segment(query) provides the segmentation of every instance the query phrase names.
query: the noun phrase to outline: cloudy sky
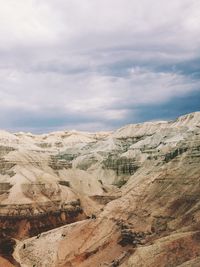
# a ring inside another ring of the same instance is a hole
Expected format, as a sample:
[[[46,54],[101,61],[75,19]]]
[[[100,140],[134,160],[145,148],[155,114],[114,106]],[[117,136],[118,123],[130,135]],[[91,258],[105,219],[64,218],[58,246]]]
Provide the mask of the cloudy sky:
[[[93,131],[114,129],[128,123],[142,122],[148,120],[159,120],[172,119],[182,114],[200,110],[200,0],[175,0],[171,1],[161,0],[0,0],[0,128],[12,131],[48,132],[53,130],[72,129]]]

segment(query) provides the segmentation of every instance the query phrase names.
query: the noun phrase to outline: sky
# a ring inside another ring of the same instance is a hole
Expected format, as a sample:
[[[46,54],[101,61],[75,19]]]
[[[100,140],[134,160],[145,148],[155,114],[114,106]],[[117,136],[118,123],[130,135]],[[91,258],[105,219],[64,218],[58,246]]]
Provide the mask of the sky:
[[[88,131],[112,130],[130,123],[159,120],[170,120],[184,114],[200,110],[200,0],[175,0],[171,1],[159,0],[68,0],[0,0],[0,128],[14,132],[19,131],[29,131],[35,133],[74,129]]]

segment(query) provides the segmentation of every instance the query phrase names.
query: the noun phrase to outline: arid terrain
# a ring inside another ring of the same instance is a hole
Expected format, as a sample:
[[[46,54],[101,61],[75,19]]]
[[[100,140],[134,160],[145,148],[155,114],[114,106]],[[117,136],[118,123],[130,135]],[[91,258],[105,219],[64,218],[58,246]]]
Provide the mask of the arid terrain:
[[[146,122],[139,124],[131,124],[112,132],[91,133],[74,131],[62,131],[39,135],[34,135],[30,133],[9,133],[5,131],[0,131],[0,267],[20,266],[25,267],[118,267],[200,267],[200,111],[182,116],[173,121]]]

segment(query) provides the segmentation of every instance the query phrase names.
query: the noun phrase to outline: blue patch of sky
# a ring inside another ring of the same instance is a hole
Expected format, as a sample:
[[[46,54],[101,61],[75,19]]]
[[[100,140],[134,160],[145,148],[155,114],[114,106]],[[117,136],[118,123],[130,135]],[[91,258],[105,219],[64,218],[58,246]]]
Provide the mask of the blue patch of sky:
[[[134,107],[134,114],[136,113],[137,118],[134,122],[142,122],[152,120],[172,120],[176,118],[181,115],[197,111],[200,111],[200,90],[191,93],[184,96],[175,97],[167,102],[162,104],[146,105],[141,105],[138,107]],[[128,123],[134,123],[130,116],[127,122]]]

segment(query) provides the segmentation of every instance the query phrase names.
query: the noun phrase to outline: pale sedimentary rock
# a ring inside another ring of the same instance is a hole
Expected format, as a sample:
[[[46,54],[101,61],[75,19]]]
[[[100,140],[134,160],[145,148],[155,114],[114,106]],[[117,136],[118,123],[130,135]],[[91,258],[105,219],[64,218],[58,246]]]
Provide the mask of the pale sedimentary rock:
[[[200,122],[200,113],[196,112],[181,117],[174,121],[168,122],[153,122],[126,126],[114,132],[103,133],[59,132],[43,135],[35,135],[23,133],[11,134],[4,132],[0,132],[1,158],[0,195],[0,218],[2,238],[16,238],[22,240],[17,246],[14,253],[15,260],[24,267],[35,266],[40,267],[95,266],[145,266],[149,267],[158,266],[198,266],[200,254]],[[13,228],[8,237],[7,230]]]

